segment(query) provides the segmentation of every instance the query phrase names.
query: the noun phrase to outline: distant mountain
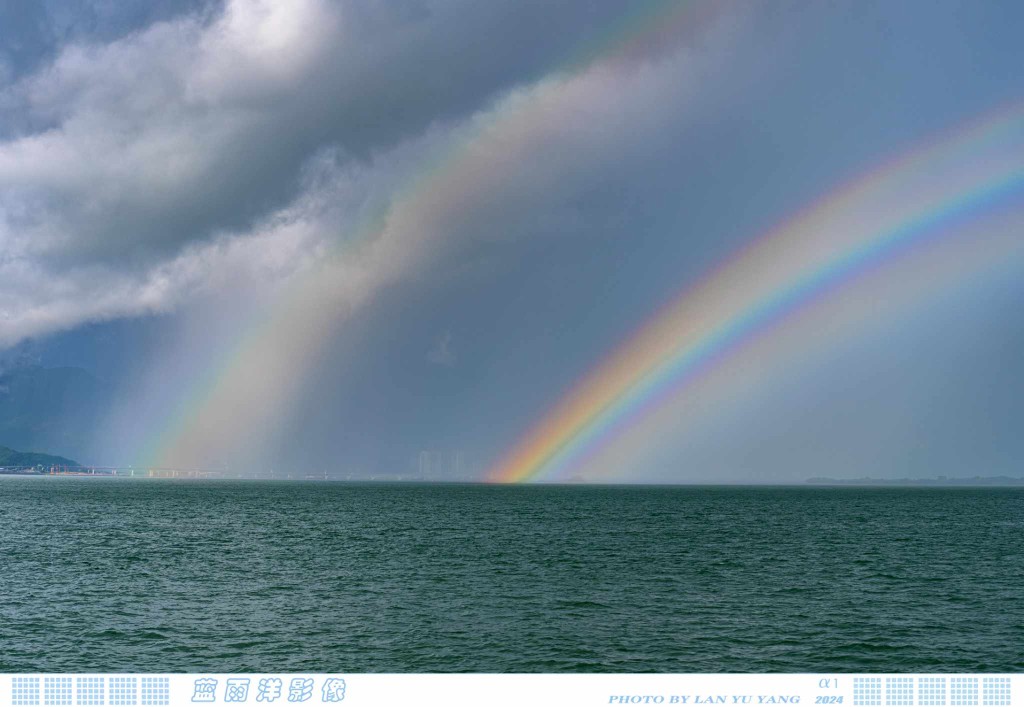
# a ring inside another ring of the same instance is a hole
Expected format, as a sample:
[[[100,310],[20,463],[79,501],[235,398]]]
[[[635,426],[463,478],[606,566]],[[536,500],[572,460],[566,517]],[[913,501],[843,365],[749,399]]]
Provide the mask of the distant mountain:
[[[82,368],[68,367],[50,368],[39,366],[23,366],[0,372],[0,443],[18,449],[44,449],[82,459],[94,458],[98,429],[108,414],[113,400],[111,389]]]
[[[63,466],[79,466],[78,462],[60,456],[31,452],[20,452],[0,445],[0,468],[6,467]]]

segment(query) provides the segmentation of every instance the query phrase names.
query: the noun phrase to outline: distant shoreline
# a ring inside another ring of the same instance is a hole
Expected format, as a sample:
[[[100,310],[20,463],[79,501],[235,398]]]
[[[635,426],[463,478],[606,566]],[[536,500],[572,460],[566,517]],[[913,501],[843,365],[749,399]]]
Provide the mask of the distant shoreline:
[[[855,479],[836,479],[825,477],[814,477],[806,480],[806,485],[823,486],[892,486],[963,487],[1024,486],[1024,477],[1009,477],[1005,476],[989,477],[951,477],[884,479],[866,477]]]
[[[58,471],[2,468],[0,477],[101,478],[143,480],[216,481],[303,482],[337,483],[359,485],[451,485],[535,487],[630,487],[707,488],[711,487],[734,488],[741,487],[760,488],[785,487],[789,488],[828,487],[854,488],[859,487],[950,488],[1024,488],[1024,477],[978,477],[881,479],[877,478],[837,479],[826,477],[813,477],[801,482],[742,483],[698,481],[686,483],[580,483],[533,483],[521,484],[489,483],[484,481],[463,479],[455,480],[395,478],[338,478],[313,475],[286,477],[235,475],[149,474],[144,471],[135,475],[97,470]]]

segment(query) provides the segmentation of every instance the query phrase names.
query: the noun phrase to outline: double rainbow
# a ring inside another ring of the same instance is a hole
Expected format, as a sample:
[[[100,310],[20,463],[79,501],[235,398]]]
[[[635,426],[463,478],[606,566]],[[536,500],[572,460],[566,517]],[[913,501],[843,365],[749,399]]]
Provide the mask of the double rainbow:
[[[659,405],[682,396],[725,361],[752,345],[766,329],[781,326],[791,315],[887,260],[938,239],[951,227],[989,210],[992,206],[1020,196],[1024,182],[1024,106],[1014,104],[881,165],[832,192],[758,238],[659,309],[652,318],[576,384],[488,474],[488,480],[501,483],[569,478],[625,431],[636,428]],[[1013,249],[1024,246],[1024,235],[1004,246]],[[958,277],[956,263],[948,263],[947,278]]]
[[[204,366],[178,396],[178,402],[154,428],[134,456],[141,462],[158,466],[204,466],[230,455],[232,450],[252,447],[269,434],[282,414],[286,414],[305,382],[302,373],[314,367],[341,320],[363,294],[359,268],[348,261],[373,260],[387,281],[398,281],[405,275],[403,245],[387,237],[390,231],[418,235],[437,219],[437,214],[458,212],[482,184],[496,180],[494,164],[504,154],[515,154],[572,110],[571,82],[597,66],[629,62],[652,47],[674,43],[685,31],[702,27],[718,12],[712,0],[650,0],[634,3],[599,35],[575,48],[547,78],[527,89],[512,92],[490,109],[477,114],[446,148],[427,160],[397,189],[385,212],[375,212],[338,237],[321,265],[285,288],[270,305],[237,327],[239,334]]]

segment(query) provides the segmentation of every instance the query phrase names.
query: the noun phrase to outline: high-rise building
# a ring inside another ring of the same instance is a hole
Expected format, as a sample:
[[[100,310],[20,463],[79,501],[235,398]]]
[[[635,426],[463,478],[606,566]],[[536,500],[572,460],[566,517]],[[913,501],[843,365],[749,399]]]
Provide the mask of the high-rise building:
[[[429,450],[420,450],[418,457],[418,472],[420,477],[426,479],[440,479],[444,480],[464,478],[466,468],[463,451],[459,450],[451,451]]]

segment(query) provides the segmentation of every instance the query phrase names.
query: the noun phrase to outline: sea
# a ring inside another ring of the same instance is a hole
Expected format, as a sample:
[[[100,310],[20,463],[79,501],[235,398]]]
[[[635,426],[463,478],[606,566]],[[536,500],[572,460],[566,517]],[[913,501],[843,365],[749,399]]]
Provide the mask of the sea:
[[[0,477],[0,672],[1019,672],[1024,670],[1024,488],[921,488],[514,486],[25,477]]]

